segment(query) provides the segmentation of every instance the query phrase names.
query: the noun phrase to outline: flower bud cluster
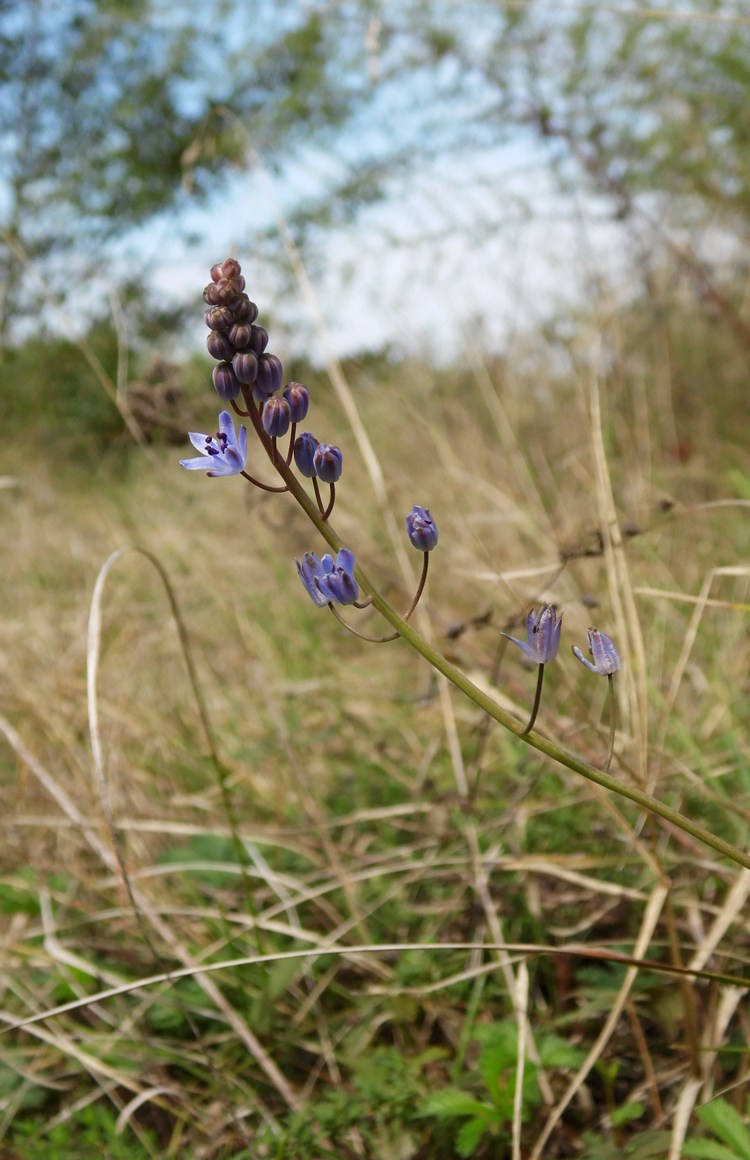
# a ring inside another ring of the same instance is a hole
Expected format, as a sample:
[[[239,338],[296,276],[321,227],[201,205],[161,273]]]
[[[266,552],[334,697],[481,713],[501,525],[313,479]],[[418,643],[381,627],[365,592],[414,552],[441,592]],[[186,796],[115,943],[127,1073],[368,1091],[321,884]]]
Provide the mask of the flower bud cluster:
[[[256,323],[258,308],[245,292],[245,282],[239,262],[231,258],[211,268],[211,282],[204,288],[203,297],[207,305],[205,320],[208,327],[207,349],[217,363],[212,375],[214,387],[221,398],[227,401],[236,399],[244,386],[251,389],[254,401],[260,406],[263,428],[270,437],[279,438],[286,434],[290,426],[305,420],[309,406],[309,393],[303,384],[292,382],[278,395],[282,383],[283,369],[280,359],[266,350],[269,339],[266,329]]]

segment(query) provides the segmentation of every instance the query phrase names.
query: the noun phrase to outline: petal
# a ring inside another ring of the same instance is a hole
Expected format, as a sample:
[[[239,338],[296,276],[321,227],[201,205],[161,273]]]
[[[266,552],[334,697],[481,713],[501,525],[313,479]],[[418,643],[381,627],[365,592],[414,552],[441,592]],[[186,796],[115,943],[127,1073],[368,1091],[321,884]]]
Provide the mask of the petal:
[[[202,452],[203,455],[208,454],[207,449],[208,445],[213,443],[213,438],[204,433],[189,432],[188,435],[190,441],[196,449]]]
[[[203,467],[210,466],[212,470],[205,472],[211,476],[236,476],[242,469],[242,465],[237,458],[227,458],[226,455],[214,455],[211,459],[211,463],[207,465],[204,458]]]
[[[338,566],[344,570],[344,572],[353,577],[353,571],[355,563],[355,558],[353,552],[345,548],[341,548],[338,553],[336,562]]]
[[[211,458],[207,461],[207,457],[203,456],[202,457],[189,459],[180,460],[179,462],[182,467],[191,470],[202,470],[206,471],[211,465]],[[215,461],[218,465],[218,460]],[[215,459],[217,457],[211,457]]]
[[[520,640],[506,633],[500,633],[507,639],[516,645],[527,657],[527,658],[536,663],[540,663],[536,649],[528,643]]]
[[[589,670],[595,673],[599,672],[595,664],[586,658],[579,647],[574,645],[572,646],[572,650],[577,659]]]

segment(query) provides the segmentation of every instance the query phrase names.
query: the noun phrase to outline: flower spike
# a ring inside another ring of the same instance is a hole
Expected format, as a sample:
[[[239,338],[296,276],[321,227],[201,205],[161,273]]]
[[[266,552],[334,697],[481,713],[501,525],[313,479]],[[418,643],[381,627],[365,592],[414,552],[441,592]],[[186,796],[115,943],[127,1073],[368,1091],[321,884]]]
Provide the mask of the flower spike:
[[[244,469],[247,462],[247,432],[244,426],[240,427],[238,439],[232,417],[227,411],[221,411],[219,418],[219,431],[213,436],[195,432],[189,432],[189,438],[194,447],[201,453],[201,457],[180,460],[180,465],[189,470],[203,470],[210,467],[205,473],[210,477],[226,476],[240,474]]]

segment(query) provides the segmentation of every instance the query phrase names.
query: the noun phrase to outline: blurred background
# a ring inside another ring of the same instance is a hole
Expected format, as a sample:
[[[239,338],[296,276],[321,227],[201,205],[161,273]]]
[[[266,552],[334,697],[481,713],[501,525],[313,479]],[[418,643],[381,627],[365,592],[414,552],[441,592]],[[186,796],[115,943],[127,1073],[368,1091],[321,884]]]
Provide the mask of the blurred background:
[[[241,257],[251,291],[256,284],[281,357],[321,365],[328,353],[394,362],[416,359],[439,369],[462,362],[469,351],[523,361],[528,340],[557,369],[587,315],[619,311],[643,338],[646,320],[664,319],[681,371],[664,432],[678,456],[695,442],[694,412],[712,394],[730,389],[750,345],[745,309],[746,236],[750,209],[747,98],[749,14],[741,0],[649,4],[479,0],[466,3],[316,3],[187,4],[25,0],[0,11],[0,340],[3,350],[0,385],[6,421],[49,431],[74,442],[124,431],[127,410],[150,435],[174,388],[189,389],[188,362],[204,346],[198,295],[210,265],[231,253]],[[290,237],[306,263],[326,325],[324,335],[295,281],[289,251]],[[690,319],[679,336],[670,334],[677,313]],[[54,362],[57,389],[50,391],[47,369]]]

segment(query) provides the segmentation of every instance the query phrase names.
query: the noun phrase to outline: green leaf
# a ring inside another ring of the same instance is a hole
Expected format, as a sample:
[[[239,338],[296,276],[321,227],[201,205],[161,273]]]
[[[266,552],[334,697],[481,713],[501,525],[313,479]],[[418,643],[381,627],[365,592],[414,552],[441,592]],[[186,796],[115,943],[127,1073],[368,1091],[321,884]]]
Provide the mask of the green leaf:
[[[700,1160],[744,1160],[744,1155],[740,1155],[721,1144],[714,1141],[704,1140],[686,1142],[683,1146],[682,1155]]]
[[[446,1088],[435,1092],[428,1096],[423,1105],[422,1115],[432,1115],[446,1119],[468,1115],[484,1117],[486,1121],[494,1117],[495,1109],[458,1089]]]
[[[734,1148],[740,1160],[750,1160],[750,1132],[742,1117],[733,1106],[723,1099],[716,1099],[698,1109],[697,1116],[717,1136],[729,1145]]]
[[[456,1146],[458,1154],[462,1157],[472,1157],[488,1127],[486,1121],[479,1119],[472,1119],[463,1125],[456,1138]]]
[[[612,1112],[611,1117],[611,1122],[614,1127],[618,1127],[628,1123],[641,1117],[644,1111],[644,1104],[639,1101],[633,1101],[623,1105]]]

